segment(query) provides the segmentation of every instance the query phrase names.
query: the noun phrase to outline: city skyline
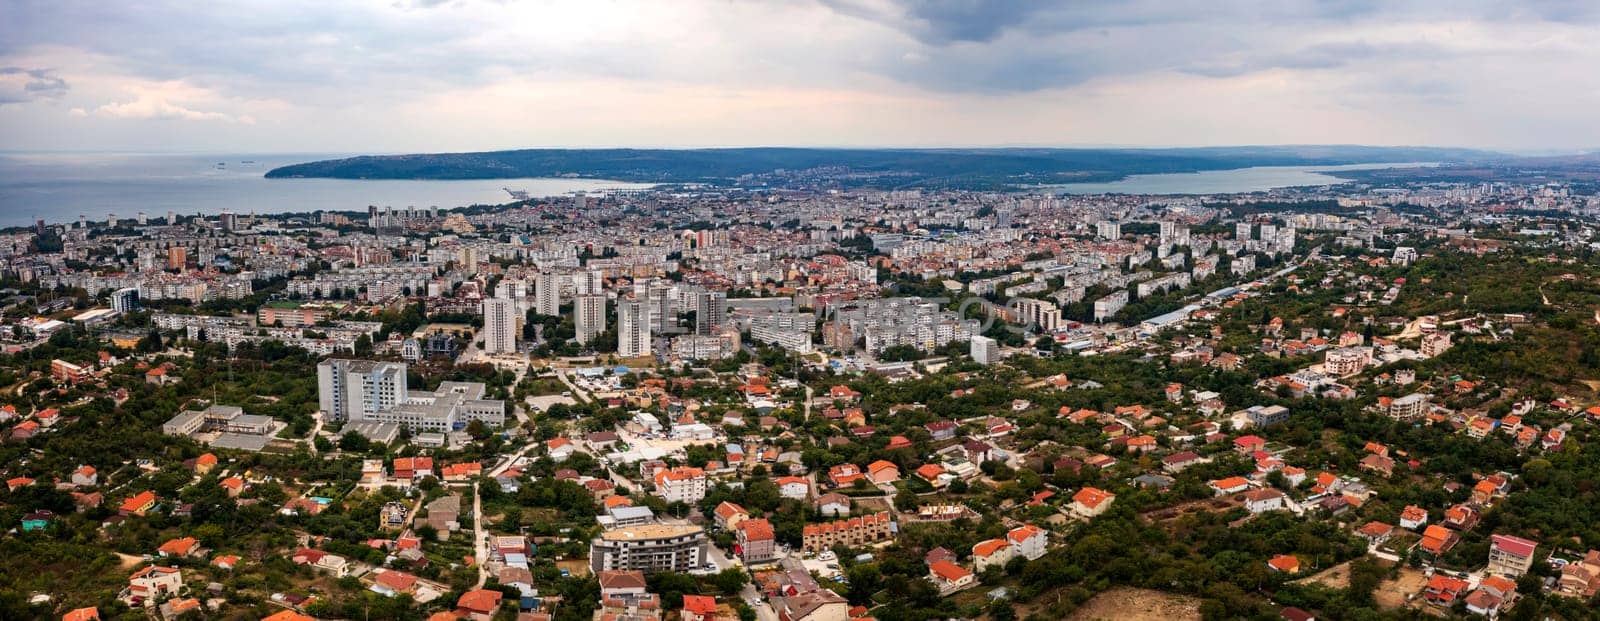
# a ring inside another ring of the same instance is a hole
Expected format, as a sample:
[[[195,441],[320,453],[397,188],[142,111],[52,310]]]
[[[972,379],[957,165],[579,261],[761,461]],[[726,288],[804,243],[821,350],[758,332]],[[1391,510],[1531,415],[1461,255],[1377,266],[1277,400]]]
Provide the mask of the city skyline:
[[[357,152],[470,151],[528,147],[687,147],[773,145],[866,147],[1319,144],[1429,145],[1489,148],[1517,152],[1562,152],[1600,146],[1600,122],[1587,113],[1600,104],[1600,80],[1592,71],[1600,10],[1579,2],[1215,3],[1202,8],[1168,2],[1045,3],[840,0],[799,3],[500,3],[460,0],[448,2],[282,3],[253,8],[12,3],[0,8],[0,126],[13,150],[110,150],[266,152]]]

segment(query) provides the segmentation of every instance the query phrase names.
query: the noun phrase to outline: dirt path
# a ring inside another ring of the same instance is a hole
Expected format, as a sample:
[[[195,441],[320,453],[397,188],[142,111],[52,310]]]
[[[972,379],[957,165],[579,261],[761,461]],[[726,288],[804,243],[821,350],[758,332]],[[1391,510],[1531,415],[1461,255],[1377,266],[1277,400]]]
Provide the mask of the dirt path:
[[[119,567],[122,569],[130,569],[144,562],[143,557],[120,553],[115,553],[119,560]]]
[[[1191,621],[1200,619],[1200,599],[1145,589],[1127,588],[1117,588],[1096,595],[1067,617],[1069,621]]]

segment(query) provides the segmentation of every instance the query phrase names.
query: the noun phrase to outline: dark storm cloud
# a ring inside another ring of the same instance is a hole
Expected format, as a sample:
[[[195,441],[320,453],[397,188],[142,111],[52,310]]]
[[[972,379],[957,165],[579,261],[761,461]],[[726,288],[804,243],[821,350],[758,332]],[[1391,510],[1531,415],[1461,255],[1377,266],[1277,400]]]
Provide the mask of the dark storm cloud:
[[[16,67],[0,67],[0,105],[15,103],[23,103],[40,99],[55,99],[65,94],[69,89],[67,82],[48,69],[43,69]]]

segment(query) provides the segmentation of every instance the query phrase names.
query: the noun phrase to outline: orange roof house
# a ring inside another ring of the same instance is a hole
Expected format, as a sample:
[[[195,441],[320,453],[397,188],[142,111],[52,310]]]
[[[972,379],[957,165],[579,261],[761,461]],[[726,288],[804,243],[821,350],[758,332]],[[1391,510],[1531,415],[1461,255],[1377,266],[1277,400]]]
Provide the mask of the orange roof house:
[[[125,515],[132,514],[141,516],[155,507],[158,497],[151,491],[147,490],[125,500],[119,507],[119,512]]]
[[[71,610],[62,617],[62,621],[99,621],[100,618],[97,607],[88,607]]]
[[[158,549],[158,553],[162,556],[186,556],[198,549],[198,541],[192,537],[183,537],[170,540],[162,544]]]

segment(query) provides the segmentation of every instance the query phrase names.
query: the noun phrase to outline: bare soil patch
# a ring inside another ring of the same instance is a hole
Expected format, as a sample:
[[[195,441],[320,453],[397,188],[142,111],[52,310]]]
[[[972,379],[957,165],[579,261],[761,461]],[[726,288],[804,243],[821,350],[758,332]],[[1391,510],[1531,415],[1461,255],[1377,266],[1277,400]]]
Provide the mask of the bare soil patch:
[[[1136,588],[1117,588],[1096,595],[1068,616],[1068,621],[1188,621],[1200,619],[1200,599],[1192,597]]]
[[[1374,592],[1374,599],[1381,608],[1388,609],[1397,609],[1407,606],[1407,597],[1421,592],[1427,583],[1427,579],[1422,571],[1407,567],[1401,567],[1398,580],[1382,582]]]

